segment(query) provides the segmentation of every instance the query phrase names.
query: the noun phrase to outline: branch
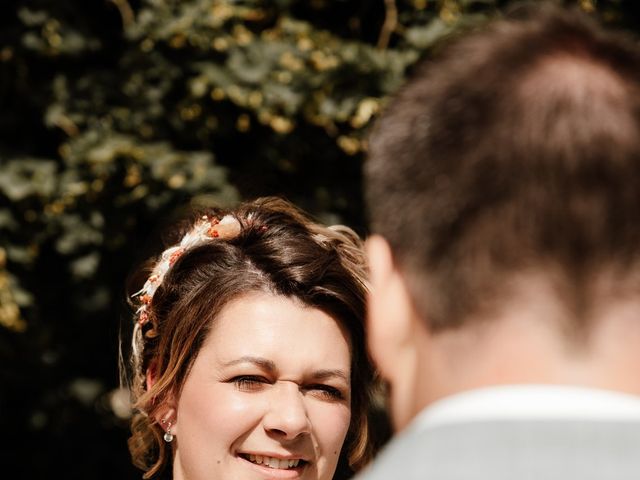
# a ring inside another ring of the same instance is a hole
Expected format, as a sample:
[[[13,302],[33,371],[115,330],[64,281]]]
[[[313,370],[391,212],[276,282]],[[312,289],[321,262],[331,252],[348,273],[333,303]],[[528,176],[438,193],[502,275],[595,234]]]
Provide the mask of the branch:
[[[381,29],[377,45],[378,49],[384,49],[388,46],[391,35],[396,29],[398,24],[398,12],[395,0],[385,0],[385,19]]]
[[[118,9],[122,18],[123,25],[125,30],[134,23],[134,13],[132,9],[127,0],[110,0]]]

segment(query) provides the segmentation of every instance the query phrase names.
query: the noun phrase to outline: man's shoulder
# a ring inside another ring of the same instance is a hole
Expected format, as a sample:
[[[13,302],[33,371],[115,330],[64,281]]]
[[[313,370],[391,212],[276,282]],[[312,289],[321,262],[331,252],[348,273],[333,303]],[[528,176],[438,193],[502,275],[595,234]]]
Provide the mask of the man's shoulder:
[[[447,424],[424,429],[411,429],[395,438],[365,472],[356,480],[377,480],[399,478],[404,480],[485,478],[493,480],[520,478],[532,478],[558,479],[577,478],[582,480],[599,479],[640,479],[640,421],[528,420],[497,420]]]

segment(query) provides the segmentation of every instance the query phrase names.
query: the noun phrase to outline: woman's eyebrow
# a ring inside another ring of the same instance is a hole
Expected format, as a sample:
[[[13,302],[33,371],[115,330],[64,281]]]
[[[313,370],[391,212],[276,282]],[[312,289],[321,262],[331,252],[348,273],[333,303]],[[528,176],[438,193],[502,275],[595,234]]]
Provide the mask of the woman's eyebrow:
[[[226,367],[232,366],[244,363],[248,363],[256,365],[268,372],[275,372],[277,369],[275,363],[272,361],[262,357],[250,356],[243,356],[227,362],[223,364]],[[324,380],[332,378],[338,378],[344,381],[348,384],[350,384],[350,375],[343,370],[339,369],[321,369],[313,372],[309,377],[315,380]]]
[[[348,384],[350,384],[350,377],[345,371],[338,369],[324,369],[320,370],[314,371],[310,378],[317,380],[324,380],[332,378],[340,378]]]
[[[242,356],[242,357],[235,359],[225,363],[224,364],[225,367],[231,366],[243,363],[250,363],[258,366],[264,370],[270,372],[276,372],[276,366],[274,362],[270,360],[266,359],[262,357],[248,356]]]

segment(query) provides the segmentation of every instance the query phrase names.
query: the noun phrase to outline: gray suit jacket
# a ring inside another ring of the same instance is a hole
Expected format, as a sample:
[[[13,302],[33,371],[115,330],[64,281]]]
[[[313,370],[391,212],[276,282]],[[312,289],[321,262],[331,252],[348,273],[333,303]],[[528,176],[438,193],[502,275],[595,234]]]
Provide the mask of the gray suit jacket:
[[[467,479],[482,480],[547,479],[570,480],[640,480],[640,421],[554,420],[497,420],[446,424],[420,430],[413,427],[392,441],[368,469],[358,476],[357,480],[386,480],[391,479],[414,480],[458,480]]]

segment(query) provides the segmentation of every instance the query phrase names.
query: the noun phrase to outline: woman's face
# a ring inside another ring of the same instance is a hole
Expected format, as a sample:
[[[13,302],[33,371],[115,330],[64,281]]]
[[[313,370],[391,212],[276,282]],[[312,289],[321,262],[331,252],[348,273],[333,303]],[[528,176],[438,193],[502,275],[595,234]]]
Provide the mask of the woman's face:
[[[350,423],[351,361],[350,343],[347,334],[334,319],[318,309],[310,308],[293,299],[261,293],[255,293],[238,298],[223,308],[189,372],[177,404],[172,430],[175,435],[174,480],[331,479]]]

